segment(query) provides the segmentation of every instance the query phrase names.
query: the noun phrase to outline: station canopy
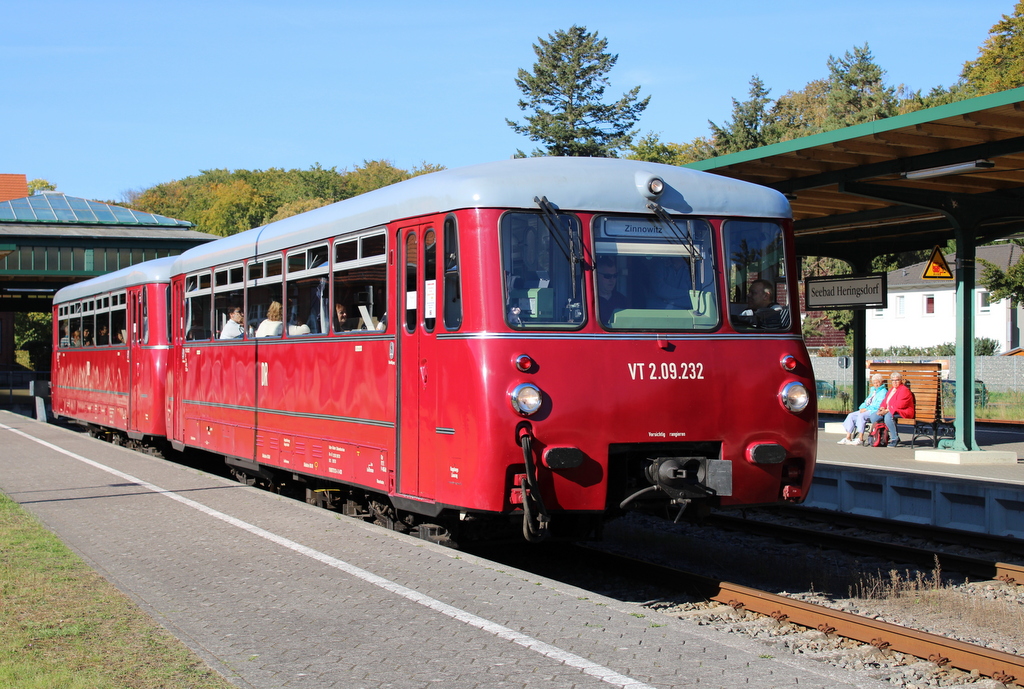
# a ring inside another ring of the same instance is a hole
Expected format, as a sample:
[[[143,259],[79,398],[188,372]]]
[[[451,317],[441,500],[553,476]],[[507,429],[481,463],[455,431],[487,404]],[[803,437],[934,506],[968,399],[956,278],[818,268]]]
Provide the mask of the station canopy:
[[[801,255],[824,255],[849,260],[887,253],[930,248],[955,237],[951,215],[967,226],[976,244],[981,244],[1019,232],[1024,226],[1024,87],[693,163],[686,166],[765,185],[787,194],[793,210],[797,252]]]
[[[148,260],[178,254],[194,246],[214,240],[214,236],[194,230],[192,222],[71,196],[53,190],[0,202],[0,311],[49,311],[51,295],[64,286]]]

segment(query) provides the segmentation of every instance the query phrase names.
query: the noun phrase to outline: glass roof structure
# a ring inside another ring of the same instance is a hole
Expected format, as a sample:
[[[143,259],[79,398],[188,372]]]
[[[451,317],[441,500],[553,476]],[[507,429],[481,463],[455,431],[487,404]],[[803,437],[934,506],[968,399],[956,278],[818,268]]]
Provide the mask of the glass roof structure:
[[[0,202],[0,222],[37,223],[60,223],[145,226],[192,227],[192,223],[159,215],[147,213],[105,203],[67,196],[59,192],[49,191],[27,197]]]

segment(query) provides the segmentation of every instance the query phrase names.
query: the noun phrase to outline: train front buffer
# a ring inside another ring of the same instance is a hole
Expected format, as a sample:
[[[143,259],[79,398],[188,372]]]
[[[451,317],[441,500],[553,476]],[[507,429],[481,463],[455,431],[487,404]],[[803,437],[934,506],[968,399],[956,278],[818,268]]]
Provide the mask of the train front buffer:
[[[759,341],[713,340],[675,342],[655,339],[608,345],[599,360],[587,364],[578,349],[547,347],[535,357],[520,355],[538,373],[511,388],[511,405],[522,417],[515,434],[524,456],[522,470],[515,473],[507,487],[512,505],[525,503],[526,517],[558,519],[559,512],[602,512],[609,517],[634,508],[673,518],[701,516],[712,508],[803,501],[810,486],[815,456],[817,426],[812,374],[805,349],[798,340]],[[593,374],[566,377],[565,370],[580,370],[581,365]]]

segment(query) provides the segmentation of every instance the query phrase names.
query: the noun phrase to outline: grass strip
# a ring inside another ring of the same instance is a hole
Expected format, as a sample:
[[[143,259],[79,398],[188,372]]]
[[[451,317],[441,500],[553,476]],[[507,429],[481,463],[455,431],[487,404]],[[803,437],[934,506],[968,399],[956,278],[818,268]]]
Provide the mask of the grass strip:
[[[164,688],[229,689],[231,685],[178,640],[152,620],[128,598],[88,566],[18,504],[0,492],[0,689],[86,689],[118,687],[137,689]]]

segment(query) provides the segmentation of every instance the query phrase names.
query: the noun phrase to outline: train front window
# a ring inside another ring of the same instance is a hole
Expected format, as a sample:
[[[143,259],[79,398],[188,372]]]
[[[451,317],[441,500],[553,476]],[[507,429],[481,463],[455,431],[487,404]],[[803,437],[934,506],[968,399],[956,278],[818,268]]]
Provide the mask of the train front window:
[[[670,223],[651,217],[600,217],[594,223],[595,267],[594,276],[597,314],[603,327],[614,330],[711,330],[717,328],[720,322],[711,227],[704,219],[677,218]]]
[[[785,247],[782,227],[770,222],[730,220],[724,223],[725,254],[729,262],[727,279],[729,288],[730,318],[735,328],[740,331],[789,330],[791,326],[791,301],[787,286]]]
[[[584,320],[583,269],[579,222],[574,216],[564,214],[545,216],[540,213],[526,213],[510,212],[503,216],[500,225],[505,319],[509,326],[516,328],[578,327]]]

